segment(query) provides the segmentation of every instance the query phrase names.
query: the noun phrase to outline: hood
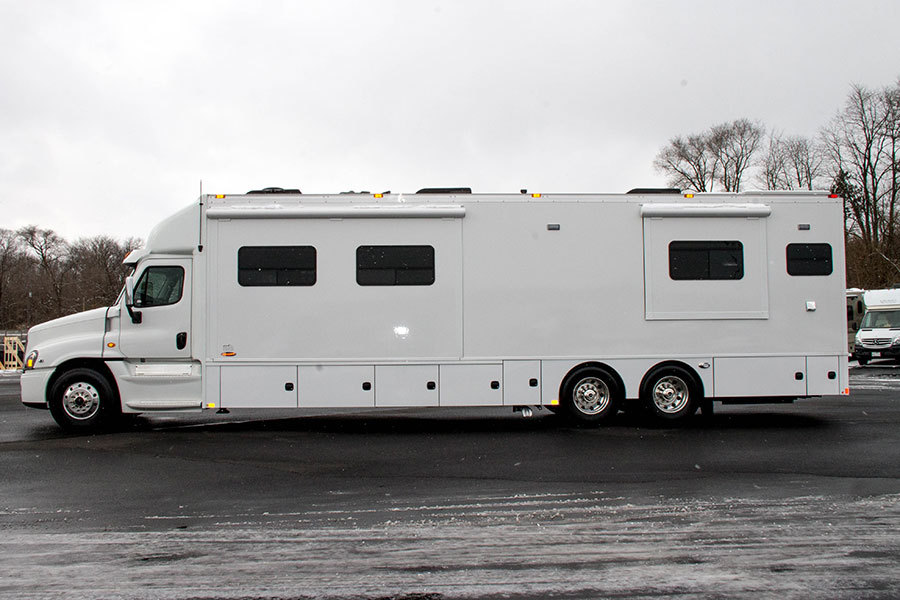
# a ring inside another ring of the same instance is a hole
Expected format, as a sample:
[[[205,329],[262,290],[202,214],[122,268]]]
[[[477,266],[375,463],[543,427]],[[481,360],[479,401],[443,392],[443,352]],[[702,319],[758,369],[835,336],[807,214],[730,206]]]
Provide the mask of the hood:
[[[108,308],[103,307],[65,316],[33,326],[28,332],[28,348],[34,348],[49,338],[55,338],[103,333],[105,326],[104,322]]]

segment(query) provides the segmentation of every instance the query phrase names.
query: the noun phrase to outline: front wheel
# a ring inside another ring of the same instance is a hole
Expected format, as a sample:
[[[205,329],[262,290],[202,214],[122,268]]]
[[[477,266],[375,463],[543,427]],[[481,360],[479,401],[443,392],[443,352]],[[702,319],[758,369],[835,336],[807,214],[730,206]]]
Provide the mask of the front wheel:
[[[643,389],[643,396],[644,404],[654,417],[667,421],[676,421],[684,419],[694,414],[701,402],[700,392],[693,376],[683,368],[673,366],[664,368],[654,372],[647,379]]]
[[[50,393],[49,404],[51,415],[62,428],[69,431],[91,432],[100,430],[111,424],[121,411],[116,395],[108,380],[101,374],[89,368],[77,368],[64,373],[53,385]]]
[[[568,417],[581,424],[595,424],[607,419],[616,413],[618,401],[618,386],[614,378],[601,369],[591,368],[585,368],[571,374],[563,385],[561,403]]]

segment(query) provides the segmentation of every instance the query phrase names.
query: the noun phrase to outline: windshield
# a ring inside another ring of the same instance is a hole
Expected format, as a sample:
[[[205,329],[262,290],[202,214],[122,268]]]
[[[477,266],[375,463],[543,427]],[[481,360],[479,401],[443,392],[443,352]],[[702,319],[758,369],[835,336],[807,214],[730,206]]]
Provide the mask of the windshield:
[[[861,325],[862,329],[885,328],[900,328],[900,310],[890,310],[886,311],[868,311],[863,318]]]

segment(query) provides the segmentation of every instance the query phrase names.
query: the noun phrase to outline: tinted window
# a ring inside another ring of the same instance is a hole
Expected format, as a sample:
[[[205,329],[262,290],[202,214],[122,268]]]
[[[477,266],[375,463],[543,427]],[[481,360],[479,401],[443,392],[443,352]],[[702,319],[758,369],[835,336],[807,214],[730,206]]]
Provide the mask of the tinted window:
[[[832,248],[830,244],[824,243],[802,244],[789,244],[786,249],[787,267],[788,274],[794,276],[822,276],[829,275],[833,272],[832,257]]]
[[[184,274],[183,268],[178,266],[151,266],[144,270],[134,289],[134,306],[143,308],[175,304],[181,299],[183,286]]]
[[[244,246],[238,250],[238,281],[241,286],[313,286],[316,282],[316,248],[311,246]]]
[[[669,245],[669,269],[670,277],[674,280],[738,280],[743,278],[743,244],[739,241],[672,241]]]
[[[431,285],[435,282],[434,251],[433,246],[360,246],[357,250],[357,284],[365,286],[424,285]]]

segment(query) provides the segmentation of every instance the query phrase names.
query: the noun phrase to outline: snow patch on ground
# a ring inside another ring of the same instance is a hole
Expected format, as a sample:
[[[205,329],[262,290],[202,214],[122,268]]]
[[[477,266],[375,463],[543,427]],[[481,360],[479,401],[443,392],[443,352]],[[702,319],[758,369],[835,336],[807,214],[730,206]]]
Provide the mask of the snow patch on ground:
[[[221,515],[217,523],[196,529],[179,526],[180,517],[169,531],[96,531],[84,533],[48,533],[20,527],[3,527],[0,537],[0,595],[39,598],[85,598],[110,597],[131,599],[342,598],[472,598],[490,596],[513,598],[682,596],[763,598],[804,597],[896,597],[900,589],[900,495],[848,499],[813,496],[782,499],[661,499],[657,502],[629,503],[598,493],[475,497],[464,501],[410,505],[383,503],[373,509],[256,515]]]

